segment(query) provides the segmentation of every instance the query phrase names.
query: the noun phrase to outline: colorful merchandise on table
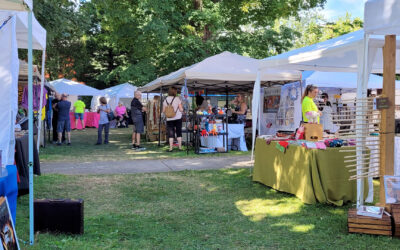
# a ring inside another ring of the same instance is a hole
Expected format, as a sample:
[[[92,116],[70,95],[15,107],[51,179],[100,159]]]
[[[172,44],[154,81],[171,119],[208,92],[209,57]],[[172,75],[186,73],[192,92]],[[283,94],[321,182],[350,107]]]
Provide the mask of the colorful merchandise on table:
[[[308,122],[309,123],[315,123],[315,124],[319,123],[319,119],[320,115],[319,112],[313,111],[309,111],[305,113],[306,118],[307,116]]]

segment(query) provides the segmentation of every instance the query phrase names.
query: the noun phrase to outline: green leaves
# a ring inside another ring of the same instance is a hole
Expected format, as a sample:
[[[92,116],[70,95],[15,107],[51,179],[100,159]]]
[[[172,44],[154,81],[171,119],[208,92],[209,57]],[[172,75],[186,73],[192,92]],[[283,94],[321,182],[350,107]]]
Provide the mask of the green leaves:
[[[101,88],[128,81],[138,86],[144,85],[159,76],[200,61],[205,58],[226,50],[259,58],[282,52],[292,47],[297,32],[289,27],[274,28],[275,20],[297,15],[298,11],[322,5],[326,0],[161,0],[96,0],[81,2],[78,7],[68,0],[36,0],[36,14],[48,32],[47,69],[52,80],[58,78],[60,74],[68,78],[76,77],[79,81],[83,81],[90,85]]]

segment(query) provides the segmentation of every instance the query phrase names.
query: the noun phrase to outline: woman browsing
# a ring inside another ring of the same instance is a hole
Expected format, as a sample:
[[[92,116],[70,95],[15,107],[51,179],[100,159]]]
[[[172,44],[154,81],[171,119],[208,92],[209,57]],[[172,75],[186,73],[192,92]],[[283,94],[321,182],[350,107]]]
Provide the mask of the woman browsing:
[[[182,150],[182,114],[183,110],[181,98],[177,97],[177,89],[174,87],[170,87],[168,92],[168,96],[165,100],[163,104],[163,112],[167,118],[167,127],[169,142],[169,152],[172,152],[173,148],[173,142],[176,134],[177,139],[179,148],[179,150]]]
[[[108,113],[112,112],[109,106],[105,97],[101,97],[100,100],[100,104],[101,104],[98,108],[97,113],[100,113],[100,117],[98,129],[98,139],[96,145],[101,145],[102,143],[102,131],[104,127],[105,140],[104,138],[104,144],[108,144],[109,142],[109,132],[110,122],[108,117]]]

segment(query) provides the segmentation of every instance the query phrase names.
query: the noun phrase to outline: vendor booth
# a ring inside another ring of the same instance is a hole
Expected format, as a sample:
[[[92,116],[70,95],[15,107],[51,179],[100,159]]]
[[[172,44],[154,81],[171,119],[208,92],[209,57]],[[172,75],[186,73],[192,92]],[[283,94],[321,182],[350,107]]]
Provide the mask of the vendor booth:
[[[237,124],[229,123],[227,114],[224,109],[229,106],[229,102],[227,98],[223,106],[217,107],[208,104],[211,110],[200,113],[192,108],[194,105],[184,93],[200,93],[207,98],[207,95],[214,93],[229,95],[229,94],[242,93],[250,94],[253,88],[255,80],[257,76],[258,60],[242,56],[228,52],[223,53],[213,56],[193,65],[183,68],[168,75],[159,78],[141,88],[141,92],[158,92],[162,93],[166,92],[169,86],[182,87],[182,96],[188,104],[189,109],[185,110],[187,119],[184,130],[187,131],[194,127],[190,132],[194,134],[195,145],[199,144],[195,151],[198,152],[217,152],[214,150],[218,147],[220,151],[225,150],[233,145],[236,138],[235,148],[239,150],[248,151],[244,141],[244,134],[245,124]],[[291,81],[301,79],[301,73],[297,71],[273,69],[275,70],[267,70],[261,74],[260,81],[263,86],[269,86],[275,84],[280,84]],[[212,108],[221,112],[211,112]],[[215,130],[210,134],[213,129]]]
[[[100,115],[96,112],[92,112],[86,109],[84,115],[84,126],[83,128],[80,122],[77,123],[77,127],[75,127],[75,117],[73,112],[73,104],[78,100],[78,96],[103,96],[104,92],[96,89],[87,85],[70,80],[64,78],[49,82],[48,85],[50,87],[60,94],[65,93],[69,95],[68,99],[71,103],[71,110],[70,115],[71,129],[84,129],[86,127],[91,127],[98,128],[99,118],[100,120]]]
[[[32,49],[42,50],[42,69],[40,89],[40,96],[42,97],[44,78],[44,63],[46,43],[46,32],[35,19],[32,12],[32,1],[26,0],[8,1],[10,0],[0,0],[0,62],[1,66],[0,81],[2,88],[0,102],[0,106],[4,109],[1,115],[0,124],[2,128],[0,136],[1,164],[3,166],[14,163],[15,125],[18,107],[18,73],[19,69],[18,56],[18,48],[28,49],[28,104],[29,132],[28,142],[29,153],[28,162],[33,163],[33,98]],[[16,166],[8,165],[6,177],[0,177],[0,195],[7,197],[12,218],[14,223],[16,214],[17,176]],[[29,186],[30,228],[30,242],[32,245],[34,241],[33,222],[33,164],[27,164],[25,167],[28,171]],[[41,107],[39,104],[39,118],[41,115]],[[38,103],[41,104],[41,98]]]
[[[363,187],[363,179],[369,179],[369,191],[367,201],[372,201],[373,197],[372,187],[372,177],[379,175],[375,167],[364,167],[360,172],[360,166],[365,166],[365,159],[370,160],[369,155],[373,155],[373,158],[379,158],[379,151],[374,153],[369,151],[371,136],[374,145],[379,145],[379,132],[376,126],[380,120],[380,111],[374,105],[374,96],[367,97],[369,72],[374,73],[383,73],[383,55],[382,48],[384,41],[383,36],[371,36],[365,39],[364,31],[360,30],[340,37],[306,47],[295,50],[262,60],[260,63],[260,69],[277,67],[295,70],[313,70],[333,72],[337,71],[346,72],[357,72],[357,99],[360,105],[355,105],[352,111],[347,115],[354,114],[346,118],[340,118],[351,122],[348,134],[345,139],[348,141],[352,138],[353,142],[348,144],[348,148],[341,149],[342,153],[347,153],[352,152],[353,158],[342,163],[342,167],[348,167],[347,170],[352,173],[353,177],[352,179],[357,180],[357,203],[362,205],[364,200]],[[264,167],[263,164],[258,161],[256,156],[255,172]],[[396,57],[396,72],[400,72],[399,57]],[[364,63],[365,54],[368,54],[368,60]],[[379,119],[374,119],[376,115]],[[354,150],[350,146],[355,146]],[[356,102],[353,98],[352,103]]]
[[[138,88],[129,83],[124,83],[105,89],[102,90],[102,94],[107,100],[107,102],[110,106],[113,111],[116,107],[117,107],[119,102],[122,102],[124,106],[129,107],[131,102],[134,97],[134,93],[137,89]],[[99,100],[101,96],[101,95],[97,95],[99,96],[93,96],[91,103],[91,110],[97,110],[97,108],[100,104]]]

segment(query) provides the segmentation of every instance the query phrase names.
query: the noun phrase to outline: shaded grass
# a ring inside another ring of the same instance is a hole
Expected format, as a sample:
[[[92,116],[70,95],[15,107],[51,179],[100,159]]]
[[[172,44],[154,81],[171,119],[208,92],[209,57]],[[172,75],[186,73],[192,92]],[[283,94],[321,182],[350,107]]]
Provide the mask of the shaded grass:
[[[212,156],[243,155],[248,155],[248,152],[231,151],[227,154],[206,154],[198,155],[191,151],[187,155],[186,151],[180,152],[181,151],[167,152],[168,146],[158,147],[158,142],[146,143],[142,140],[142,146],[146,147],[147,151],[136,152],[131,149],[131,136],[132,130],[131,128],[123,129],[110,129],[109,145],[95,145],[97,138],[97,129],[89,128],[84,131],[72,131],[72,146],[56,146],[51,144],[47,144],[46,148],[42,148],[40,152],[40,159],[42,162],[57,161],[79,162],[104,161],[112,161],[142,159],[178,158],[187,157],[205,157]]]
[[[350,249],[392,249],[400,247],[400,240],[376,236],[348,234],[346,224],[348,206],[336,207],[320,204],[307,206],[294,196],[278,192],[251,181],[249,169],[227,169],[223,170],[191,171],[150,174],[122,175],[100,175],[78,176],[46,175],[37,177],[35,183],[37,198],[83,198],[85,202],[85,234],[81,236],[53,235],[45,233],[38,234],[34,248],[22,243],[22,248],[43,249],[178,249],[186,248],[215,249],[277,249],[309,248]],[[17,232],[21,241],[28,241],[28,195],[18,199]]]

